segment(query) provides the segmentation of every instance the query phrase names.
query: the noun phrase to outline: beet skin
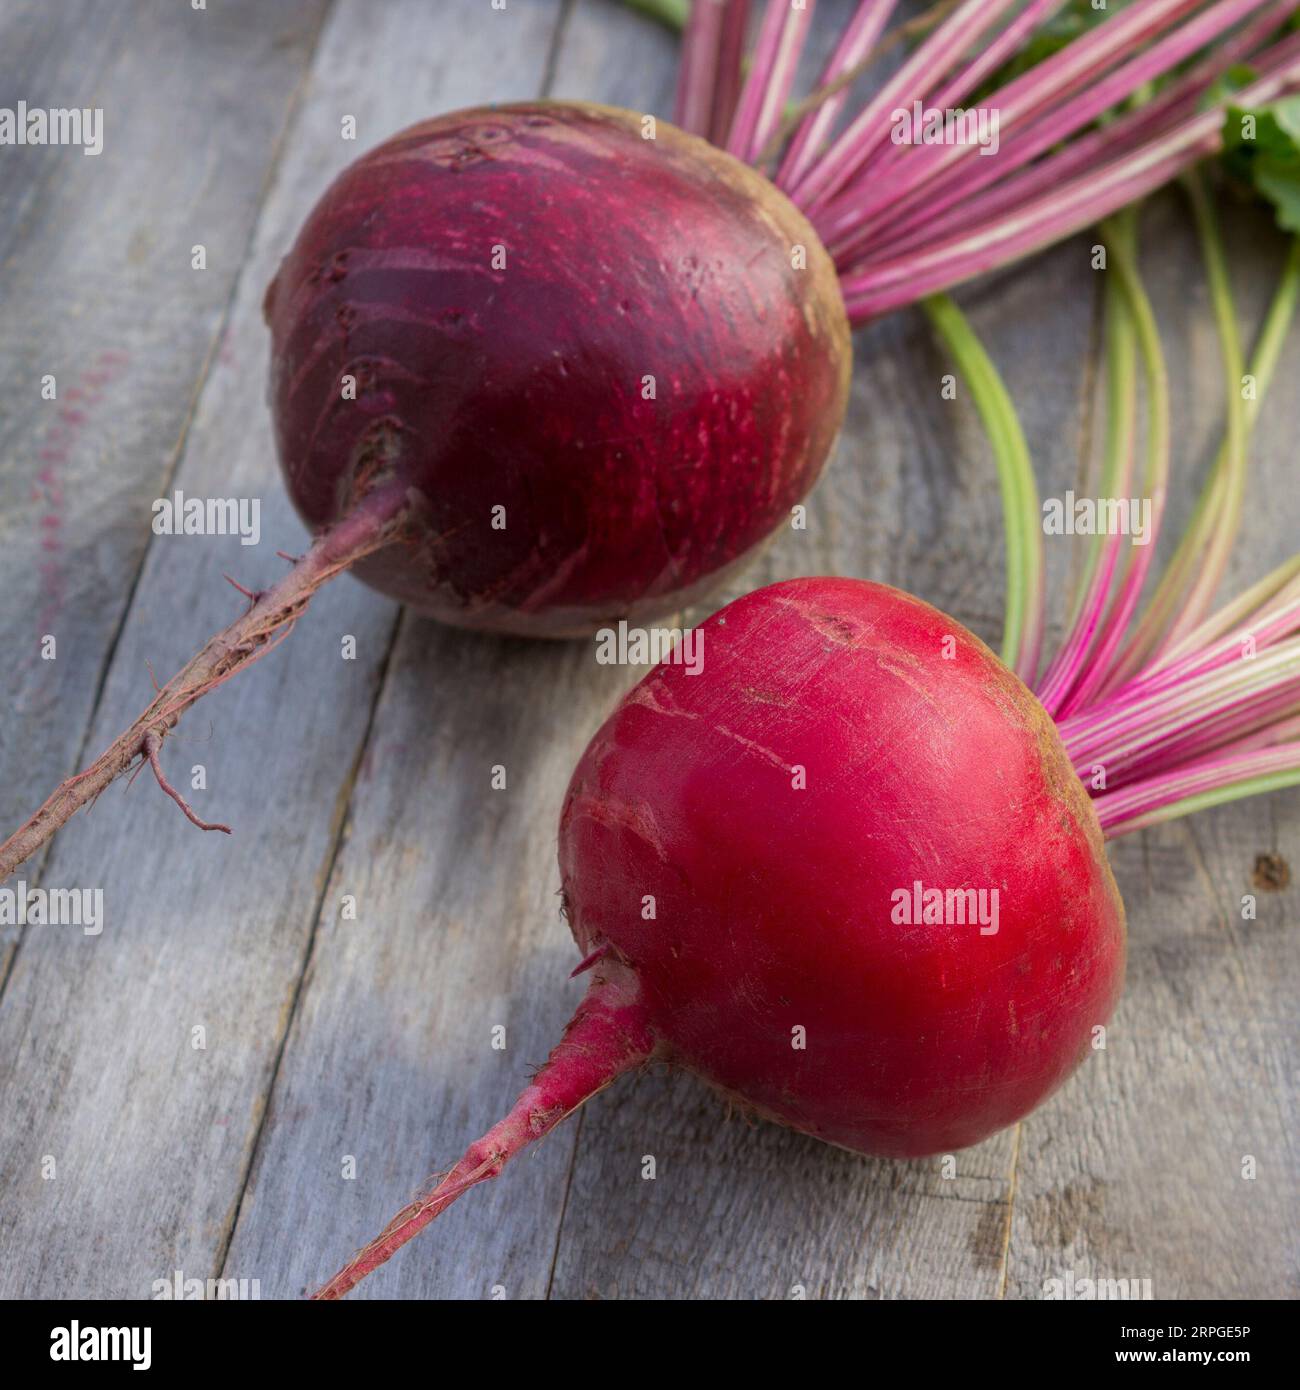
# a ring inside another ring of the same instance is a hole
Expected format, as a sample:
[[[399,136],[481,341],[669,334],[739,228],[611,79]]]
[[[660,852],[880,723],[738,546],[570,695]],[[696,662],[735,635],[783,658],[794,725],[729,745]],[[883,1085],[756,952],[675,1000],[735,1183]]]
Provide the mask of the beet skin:
[[[608,947],[597,970],[637,990],[659,1050],[772,1119],[853,1151],[901,1157],[941,1153],[974,1143],[1029,1112],[1076,1068],[1109,1018],[1123,984],[1124,916],[1093,807],[1048,716],[1024,685],[961,625],[901,591],[851,579],[803,579],[763,588],[726,607],[704,624],[703,673],[663,663],[634,688],[592,741],[574,774],[561,819],[560,862],[567,913],[583,955]],[[924,890],[997,890],[997,923],[915,920],[916,884]]]
[[[590,104],[537,103],[458,112],[409,128],[366,155],[339,176],[309,217],[265,297],[273,344],[270,398],[279,455],[296,507],[316,532],[336,521],[377,477],[407,478],[421,504],[415,545],[388,548],[357,563],[360,577],[420,611],[459,625],[538,635],[583,634],[618,618],[667,614],[704,591],[783,522],[816,480],[843,419],[850,369],[849,331],[833,266],[805,218],[759,174],[714,147],[661,121],[650,138],[642,116]]]

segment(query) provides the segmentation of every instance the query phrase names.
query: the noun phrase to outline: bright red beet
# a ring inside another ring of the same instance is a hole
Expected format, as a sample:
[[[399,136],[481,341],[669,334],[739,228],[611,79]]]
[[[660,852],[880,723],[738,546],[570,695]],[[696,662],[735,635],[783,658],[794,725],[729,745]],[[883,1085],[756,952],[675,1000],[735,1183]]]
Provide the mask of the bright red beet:
[[[271,402],[281,463],[297,508],[315,532],[343,516],[377,465],[408,481],[421,503],[414,545],[380,550],[355,566],[358,576],[422,612],[455,624],[535,635],[589,633],[614,618],[662,615],[693,599],[776,528],[816,481],[844,416],[850,369],[849,330],[832,264],[802,213],[752,168],[663,122],[648,140],[640,116],[591,104],[536,103],[457,112],[402,131],[344,171],[308,218],[265,299],[273,343]],[[343,398],[344,375],[357,378],[356,400]],[[506,529],[493,528],[496,507],[505,508]]]
[[[339,1297],[452,1201],[620,1073],[654,1055],[689,1069],[758,1114],[855,1151],[907,1158],[971,1145],[1032,1110],[1076,1068],[1119,998],[1125,957],[1124,914],[1094,809],[1052,723],[1030,691],[963,626],[901,591],[851,579],[805,579],[769,586],[728,605],[704,624],[703,673],[660,664],[628,695],[589,745],[568,788],[559,835],[565,909],[584,959],[597,954],[592,985],[563,1042],[504,1122],[477,1143],[448,1177],[321,1291]],[[899,922],[918,880],[927,889],[997,890],[996,933],[977,921]]]

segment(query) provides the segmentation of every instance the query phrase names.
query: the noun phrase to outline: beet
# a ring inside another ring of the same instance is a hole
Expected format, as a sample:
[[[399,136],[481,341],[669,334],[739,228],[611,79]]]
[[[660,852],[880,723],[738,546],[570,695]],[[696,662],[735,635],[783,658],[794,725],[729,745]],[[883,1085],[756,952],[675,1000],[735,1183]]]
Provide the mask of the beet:
[[[851,366],[850,335],[834,267],[809,223],[774,185],[728,154],[672,126],[599,105],[540,102],[455,113],[411,128],[360,159],[336,180],[308,219],[264,298],[273,343],[270,397],[280,462],[294,502],[316,539],[278,584],[249,596],[250,609],[207,643],[88,768],[66,781],[0,847],[0,882],[126,770],[150,760],[161,786],[202,826],[164,776],[157,749],[191,704],[283,641],[322,583],[347,570],[421,612],[461,626],[548,637],[584,635],[612,622],[662,616],[704,595],[782,524],[818,478],[844,417]]]
[[[605,943],[635,974],[655,1031],[679,1061],[769,1117],[852,1150],[903,1158],[971,1145],[1027,1113],[1075,1069],[1119,997],[1124,957],[1124,916],[1094,808],[1050,720],[1032,694],[977,638],[947,616],[901,591],[861,581],[823,578],[775,584],[730,605],[704,625],[704,673],[661,664],[629,694],[592,741],[574,773],[560,824],[563,894],[583,956]],[[998,890],[996,931],[982,933],[979,923],[895,923],[912,908],[917,880],[924,888]],[[791,1049],[792,1028],[807,1028],[806,1050]],[[655,919],[640,914],[644,894],[655,897]]]
[[[316,533],[348,513],[363,482],[381,471],[404,477],[419,499],[414,544],[379,551],[355,566],[359,577],[421,612],[457,625],[550,636],[585,634],[615,619],[661,616],[695,599],[781,524],[816,481],[843,419],[850,373],[850,337],[833,266],[804,216],[763,177],[728,154],[661,121],[649,140],[641,118],[609,107],[542,102],[459,112],[420,124],[390,139],[343,172],[310,215],[265,298],[274,351],[270,399],[281,466],[298,511]],[[356,400],[342,398],[343,375],[356,377]],[[505,529],[494,529],[494,508],[504,508]]]
[[[1023,683],[961,625],[904,592],[862,581],[820,578],[771,585],[728,605],[703,624],[703,673],[663,662],[627,695],[579,760],[562,810],[559,849],[565,911],[593,982],[559,1046],[504,1120],[320,1292],[340,1297],[472,1185],[498,1174],[508,1159],[621,1073],[657,1058],[694,1072],[748,1111],[857,1152],[902,1157],[941,1153],[977,1142],[1030,1112],[1087,1057],[1122,990],[1126,923],[1094,808],[1049,717]],[[937,889],[943,910],[910,910]],[[967,889],[997,910],[968,909]]]

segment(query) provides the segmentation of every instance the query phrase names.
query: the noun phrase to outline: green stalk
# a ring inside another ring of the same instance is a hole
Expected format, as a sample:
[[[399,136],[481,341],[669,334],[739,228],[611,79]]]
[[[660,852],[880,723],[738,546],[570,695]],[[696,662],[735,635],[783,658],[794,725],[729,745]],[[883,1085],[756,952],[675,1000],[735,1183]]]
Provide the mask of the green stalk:
[[[676,33],[682,33],[689,16],[690,0],[623,0],[625,6],[655,20]]]
[[[996,369],[964,315],[947,295],[936,295],[920,302],[932,325],[943,340],[971,394],[992,447],[1001,490],[1006,549],[1006,607],[1001,659],[1029,684],[1035,679],[1041,643],[1044,599],[1041,512],[1033,469],[1025,438],[1012,401]]]
[[[1174,820],[1216,806],[1290,787],[1300,785],[1300,767],[1260,775],[1174,801],[1155,810],[1121,822],[1107,831],[1107,837],[1111,838]]]
[[[1067,709],[1081,709],[1111,683],[1117,657],[1142,594],[1163,521],[1169,474],[1171,413],[1168,377],[1156,317],[1140,277],[1137,254],[1138,204],[1114,216],[1102,227],[1114,261],[1117,283],[1133,322],[1143,370],[1146,405],[1146,441],[1142,494],[1151,501],[1151,530],[1148,546],[1139,551],[1129,547],[1121,575],[1117,576],[1117,591],[1086,670],[1076,684]]]
[[[1223,566],[1236,526],[1224,531],[1218,519],[1232,499],[1225,492],[1225,481],[1234,470],[1233,448],[1239,441],[1241,456],[1236,465],[1242,487],[1245,480],[1245,451],[1300,298],[1300,237],[1293,240],[1248,368],[1256,385],[1254,400],[1242,400],[1240,355],[1231,363],[1223,316],[1232,313],[1231,293],[1226,280],[1226,262],[1202,184],[1194,180],[1193,204],[1209,269],[1221,341],[1224,346],[1224,374],[1228,392],[1228,432],[1185,534],[1161,578],[1154,595],[1127,648],[1118,671],[1121,680],[1132,675],[1155,654],[1161,654],[1201,621],[1219,576],[1211,576],[1207,552],[1219,523]],[[1190,586],[1197,602],[1179,617],[1179,605]],[[1233,439],[1234,415],[1241,430],[1240,441]],[[1236,338],[1235,318],[1230,319],[1229,337]]]
[[[1192,575],[1187,596],[1160,645],[1166,647],[1193,628],[1206,616],[1214,593],[1222,579],[1239,526],[1247,474],[1247,449],[1251,422],[1242,392],[1245,364],[1225,250],[1214,212],[1200,175],[1195,170],[1186,178],[1202,249],[1220,341],[1227,419],[1222,468],[1216,488],[1217,504],[1197,516],[1179,546]]]

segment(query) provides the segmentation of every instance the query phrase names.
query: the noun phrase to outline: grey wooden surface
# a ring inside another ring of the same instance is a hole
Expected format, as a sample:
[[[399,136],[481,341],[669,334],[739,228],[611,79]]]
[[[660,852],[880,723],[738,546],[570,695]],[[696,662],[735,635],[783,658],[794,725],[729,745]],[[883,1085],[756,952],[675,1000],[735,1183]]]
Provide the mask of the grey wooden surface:
[[[201,836],[142,778],[67,826],[27,882],[104,888],[108,923],[99,937],[40,927],[5,936],[0,1031],[0,1294],[148,1296],[157,1278],[257,1278],[263,1297],[293,1297],[324,1277],[507,1106],[579,998],[572,944],[557,912],[554,828],[570,766],[634,672],[596,666],[589,644],[537,645],[440,630],[345,579],[322,593],[290,643],[257,669],[207,698],[163,754],[177,778],[207,768],[199,812],[235,823],[235,837]],[[0,152],[0,695],[0,822],[6,830],[142,705],[153,669],[169,672],[239,604],[220,573],[261,584],[303,540],[277,480],[263,398],[267,351],[259,298],[299,222],[337,168],[403,124],[454,106],[547,94],[593,98],[667,115],[676,47],[666,34],[605,0],[440,0],[284,0],[188,6],[6,2],[0,5],[0,104],[95,104],[105,108],[106,150],[95,160],[62,150]],[[1276,852],[1300,869],[1300,795],[1284,794],[1134,837],[1111,848],[1130,916],[1130,977],[1109,1048],[1022,1125],[940,1165],[863,1161],[769,1126],[742,1124],[693,1079],[652,1072],[611,1089],[365,1284],[355,1296],[562,1298],[1030,1297],[1054,1277],[1150,1278],[1156,1296],[1293,1297],[1297,1291],[1296,1061],[1297,885],[1267,893],[1251,883],[1257,855]],[[1002,589],[998,507],[988,455],[968,402],[939,400],[944,362],[918,315],[901,314],[859,335],[849,422],[804,532],[784,534],[715,604],[767,579],[831,570],[905,585],[997,642]],[[961,296],[1020,404],[1045,494],[1069,487],[1096,419],[1097,286],[1083,237]],[[1170,353],[1176,404],[1176,518],[1211,458],[1220,411],[1215,340],[1185,208],[1169,193],[1147,213],[1145,263]],[[1299,334],[1292,336],[1252,459],[1254,496],[1231,578],[1244,583],[1284,557],[1298,536]],[[263,543],[153,537],[148,503],[172,489],[263,499]],[[1244,307],[1257,314],[1281,248],[1262,217],[1245,209],[1228,226]],[[1070,556],[1058,541],[1047,558],[1059,594]],[[822,0],[820,44],[848,0]],[[59,378],[58,402],[39,399],[45,371]],[[38,659],[45,632],[58,635],[57,661]],[[208,270],[189,269],[193,243],[208,246]],[[1241,920],[1245,892],[1258,892],[1259,919]]]

